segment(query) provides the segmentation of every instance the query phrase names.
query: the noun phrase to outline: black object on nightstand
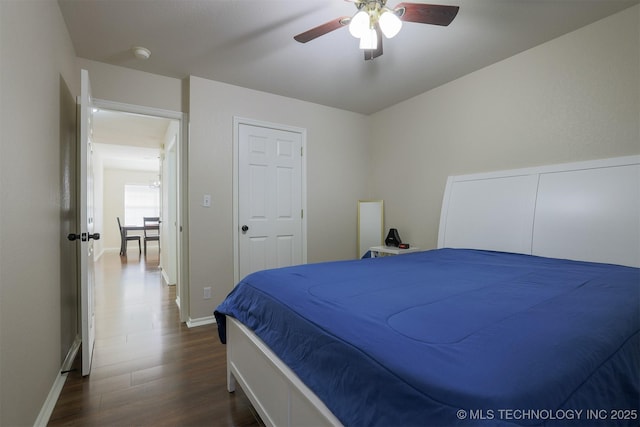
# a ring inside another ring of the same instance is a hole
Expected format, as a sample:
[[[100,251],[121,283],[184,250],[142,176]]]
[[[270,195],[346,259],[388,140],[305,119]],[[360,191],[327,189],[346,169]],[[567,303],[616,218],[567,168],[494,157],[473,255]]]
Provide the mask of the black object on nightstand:
[[[387,246],[398,247],[402,242],[398,233],[397,229],[393,228],[391,228],[385,240],[385,245]]]

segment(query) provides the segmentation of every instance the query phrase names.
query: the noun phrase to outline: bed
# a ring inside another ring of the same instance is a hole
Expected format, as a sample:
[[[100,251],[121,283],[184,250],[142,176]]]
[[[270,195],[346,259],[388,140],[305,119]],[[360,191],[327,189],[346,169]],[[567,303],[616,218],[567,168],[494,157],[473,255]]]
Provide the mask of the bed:
[[[267,425],[350,425],[354,426],[467,425],[638,425],[640,394],[640,155],[622,158],[453,177],[449,177],[444,195],[437,249],[392,257],[303,265],[253,273],[242,280],[215,312],[220,339],[227,343],[228,389],[233,392],[237,380]]]

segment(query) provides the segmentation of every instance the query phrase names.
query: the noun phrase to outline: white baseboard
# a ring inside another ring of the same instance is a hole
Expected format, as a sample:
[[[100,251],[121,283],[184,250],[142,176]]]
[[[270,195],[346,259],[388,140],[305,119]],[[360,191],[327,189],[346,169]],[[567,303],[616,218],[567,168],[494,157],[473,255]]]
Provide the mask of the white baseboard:
[[[189,318],[186,323],[189,328],[201,326],[211,324],[215,324],[216,322],[214,315],[210,316],[194,319]]]
[[[67,374],[60,373],[57,377],[55,381],[34,424],[34,427],[43,427],[47,426],[48,422],[57,402],[59,396],[62,390],[66,380]]]
[[[177,284],[175,283],[170,283],[170,279],[167,274],[166,271],[166,269],[162,268],[161,271],[162,276],[165,284],[169,286],[174,286]]]
[[[61,372],[65,373],[70,370],[77,354],[80,349],[82,340],[80,335],[76,335],[75,339],[64,360],[61,368]]]
[[[62,365],[61,370],[55,380],[35,422],[34,423],[34,427],[45,427],[48,423],[67,378],[68,373],[79,350],[81,344],[81,340],[79,336],[76,336],[74,342],[68,352]]]
[[[103,248],[100,252],[95,255],[95,259],[96,261],[101,258],[104,254],[109,253],[119,253],[120,249],[119,247],[115,248],[110,248]]]

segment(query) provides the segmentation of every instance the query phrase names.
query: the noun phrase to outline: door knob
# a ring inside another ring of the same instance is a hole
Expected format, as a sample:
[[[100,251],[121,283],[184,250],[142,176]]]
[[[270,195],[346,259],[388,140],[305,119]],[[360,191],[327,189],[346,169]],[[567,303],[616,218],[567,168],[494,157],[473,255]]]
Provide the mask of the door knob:
[[[100,233],[88,234],[89,233],[76,234],[72,233],[67,236],[68,240],[72,241],[79,240],[84,241],[82,242],[87,241],[90,239],[99,240],[100,238]]]
[[[243,225],[241,228],[242,232],[245,233],[248,231],[249,227],[247,225]]]

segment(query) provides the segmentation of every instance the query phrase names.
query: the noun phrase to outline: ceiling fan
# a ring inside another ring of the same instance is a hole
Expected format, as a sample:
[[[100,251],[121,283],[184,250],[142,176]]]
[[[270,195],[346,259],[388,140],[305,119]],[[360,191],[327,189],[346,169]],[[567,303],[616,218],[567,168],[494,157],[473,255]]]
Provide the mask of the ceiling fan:
[[[383,54],[382,43],[382,35],[388,38],[392,38],[400,31],[403,21],[410,22],[447,26],[452,22],[459,10],[459,6],[451,6],[402,2],[392,9],[386,6],[387,0],[344,0],[354,3],[358,11],[353,17],[343,16],[318,26],[294,36],[295,40],[301,43],[306,43],[318,37],[348,25],[351,34],[355,37],[360,39],[360,49],[364,50],[365,60],[371,60]]]

